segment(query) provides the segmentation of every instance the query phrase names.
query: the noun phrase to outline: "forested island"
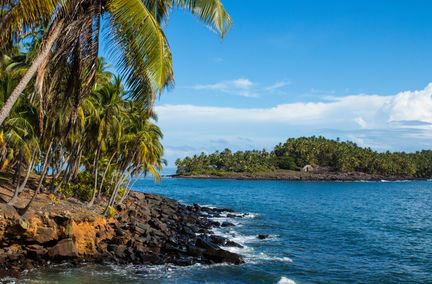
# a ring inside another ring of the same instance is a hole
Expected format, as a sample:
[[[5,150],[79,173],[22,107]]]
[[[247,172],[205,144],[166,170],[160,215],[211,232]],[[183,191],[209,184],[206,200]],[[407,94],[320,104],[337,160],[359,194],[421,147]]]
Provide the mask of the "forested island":
[[[181,177],[188,177],[203,178],[207,177],[249,179],[276,179],[299,180],[363,180],[428,179],[432,177],[432,150],[419,151],[414,153],[396,152],[378,152],[368,148],[360,147],[354,142],[335,140],[312,136],[314,137],[289,138],[286,142],[276,145],[272,151],[258,150],[233,152],[228,149],[210,154],[203,153],[182,159],[176,160],[177,175]]]

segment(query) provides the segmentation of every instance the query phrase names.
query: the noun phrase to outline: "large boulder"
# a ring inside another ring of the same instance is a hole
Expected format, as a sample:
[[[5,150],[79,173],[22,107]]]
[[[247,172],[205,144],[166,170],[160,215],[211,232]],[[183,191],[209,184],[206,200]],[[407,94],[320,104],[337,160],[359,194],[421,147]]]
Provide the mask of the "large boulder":
[[[44,227],[40,226],[42,227],[37,227],[35,235],[33,236],[33,240],[39,243],[39,244],[43,244],[48,242],[53,241],[58,239],[57,233],[55,228],[48,227]]]
[[[225,263],[236,264],[240,264],[244,263],[244,262],[243,258],[239,255],[222,249],[209,249],[204,252],[204,256],[212,262],[215,263]]]
[[[64,239],[59,241],[55,246],[48,249],[48,255],[50,258],[57,259],[75,258],[78,257],[78,254],[74,243],[72,239],[68,238],[69,239]]]

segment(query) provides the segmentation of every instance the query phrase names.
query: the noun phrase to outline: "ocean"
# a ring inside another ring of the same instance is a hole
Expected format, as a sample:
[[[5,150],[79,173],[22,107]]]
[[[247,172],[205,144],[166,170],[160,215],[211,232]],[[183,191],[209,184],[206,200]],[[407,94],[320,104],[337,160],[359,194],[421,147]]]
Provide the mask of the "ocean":
[[[59,266],[49,270],[32,272],[18,282],[21,283],[220,283],[432,283],[432,182],[427,181],[373,182],[322,182],[203,180],[163,178],[159,185],[147,179],[138,181],[135,186],[136,190],[160,194],[188,204],[197,203],[201,205],[230,208],[242,213],[248,213],[247,218],[221,218],[237,225],[231,228],[217,229],[216,233],[227,236],[245,247],[230,250],[242,254],[247,262],[240,266],[228,265],[180,267],[168,266],[116,266],[84,265],[80,267]],[[263,240],[257,239],[257,234],[268,234],[270,238]]]

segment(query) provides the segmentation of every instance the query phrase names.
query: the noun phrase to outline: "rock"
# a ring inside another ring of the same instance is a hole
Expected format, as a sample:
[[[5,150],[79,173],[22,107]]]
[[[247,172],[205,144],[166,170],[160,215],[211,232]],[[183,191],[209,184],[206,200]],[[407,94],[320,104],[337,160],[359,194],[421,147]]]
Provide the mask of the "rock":
[[[217,263],[223,263],[240,264],[245,263],[243,259],[240,255],[233,253],[220,249],[209,249],[205,251],[203,255],[212,262]]]
[[[183,266],[198,263],[209,264],[225,262],[235,264],[243,263],[242,257],[224,250],[219,246],[241,247],[241,245],[221,236],[211,235],[210,228],[222,226],[230,227],[235,225],[229,222],[219,223],[209,218],[226,214],[234,219],[238,216],[233,210],[201,207],[197,205],[193,206],[186,206],[169,199],[155,195],[132,192],[123,205],[117,207],[118,213],[117,218],[105,218],[86,208],[77,200],[69,204],[63,199],[60,210],[54,206],[58,203],[49,203],[53,210],[44,207],[21,218],[14,208],[0,203],[0,275],[3,269],[8,276],[15,272],[47,265],[51,265],[67,261],[73,264],[79,264],[84,261],[91,263],[148,264],[157,265],[170,263]],[[43,198],[43,194],[38,197]]]
[[[47,249],[40,245],[34,244],[32,245],[28,245],[27,248],[27,257],[34,260],[38,260],[47,253]]]
[[[0,216],[1,216],[5,219],[13,220],[14,219],[18,219],[19,217],[19,216],[15,208],[12,206],[5,204],[1,203],[3,204],[0,204]]]
[[[197,239],[195,245],[200,248],[209,249],[217,249],[218,247],[217,245],[213,243],[208,239],[204,237],[200,237],[198,238]]]
[[[49,227],[38,227],[36,233],[33,237],[34,240],[40,244],[43,244],[58,239],[58,237],[54,229]]]
[[[187,252],[190,256],[197,257],[201,257],[203,254],[204,250],[195,246],[188,246],[187,248]]]
[[[72,239],[70,238],[68,239],[64,239],[59,241],[55,246],[48,249],[48,256],[51,258],[55,259],[59,258],[61,259],[70,258],[74,258],[78,257],[78,254],[74,243]]]
[[[269,235],[267,234],[260,234],[256,237],[259,239],[263,240],[269,238]]]
[[[244,248],[243,247],[243,246],[233,241],[228,240],[225,245],[225,246],[230,247]]]
[[[193,264],[194,262],[192,258],[190,257],[185,257],[177,259],[176,259],[174,263],[175,265],[182,266],[189,266]]]
[[[221,224],[221,227],[233,227],[236,226],[232,223],[225,221]]]
[[[125,245],[118,245],[115,249],[114,251],[116,256],[121,259],[125,258],[126,255],[125,252],[127,248]]]
[[[226,244],[228,240],[227,238],[220,236],[215,235],[211,235],[210,238],[214,244],[220,245],[222,246]]]

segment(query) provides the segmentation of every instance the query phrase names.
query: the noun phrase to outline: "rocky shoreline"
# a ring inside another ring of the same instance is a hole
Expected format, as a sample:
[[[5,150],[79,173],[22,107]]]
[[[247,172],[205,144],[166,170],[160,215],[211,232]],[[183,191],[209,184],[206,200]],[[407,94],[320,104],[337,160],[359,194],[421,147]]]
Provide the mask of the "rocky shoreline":
[[[11,276],[18,277],[25,271],[61,263],[79,264],[85,262],[90,263],[145,264],[153,265],[168,264],[186,266],[198,263],[205,264],[227,263],[232,264],[240,264],[244,262],[240,255],[225,250],[220,247],[241,246],[227,239],[213,234],[212,227],[229,226],[233,224],[221,224],[211,219],[229,213],[233,210],[203,207],[198,205],[188,206],[157,195],[132,192],[124,204],[117,206],[117,214],[110,218],[103,217],[98,210],[90,210],[77,200],[52,200],[51,196],[42,194],[31,210],[21,217],[15,208],[4,204],[0,204],[0,278]]]
[[[344,173],[334,172],[307,172],[284,170],[279,170],[271,172],[251,173],[243,172],[239,173],[235,172],[226,172],[219,174],[202,174],[180,175],[172,175],[169,177],[196,179],[222,179],[245,180],[275,180],[298,181],[372,181],[380,181],[384,180],[388,181],[407,180],[421,180],[415,178],[403,176],[393,176],[373,175],[360,172],[348,172]]]

